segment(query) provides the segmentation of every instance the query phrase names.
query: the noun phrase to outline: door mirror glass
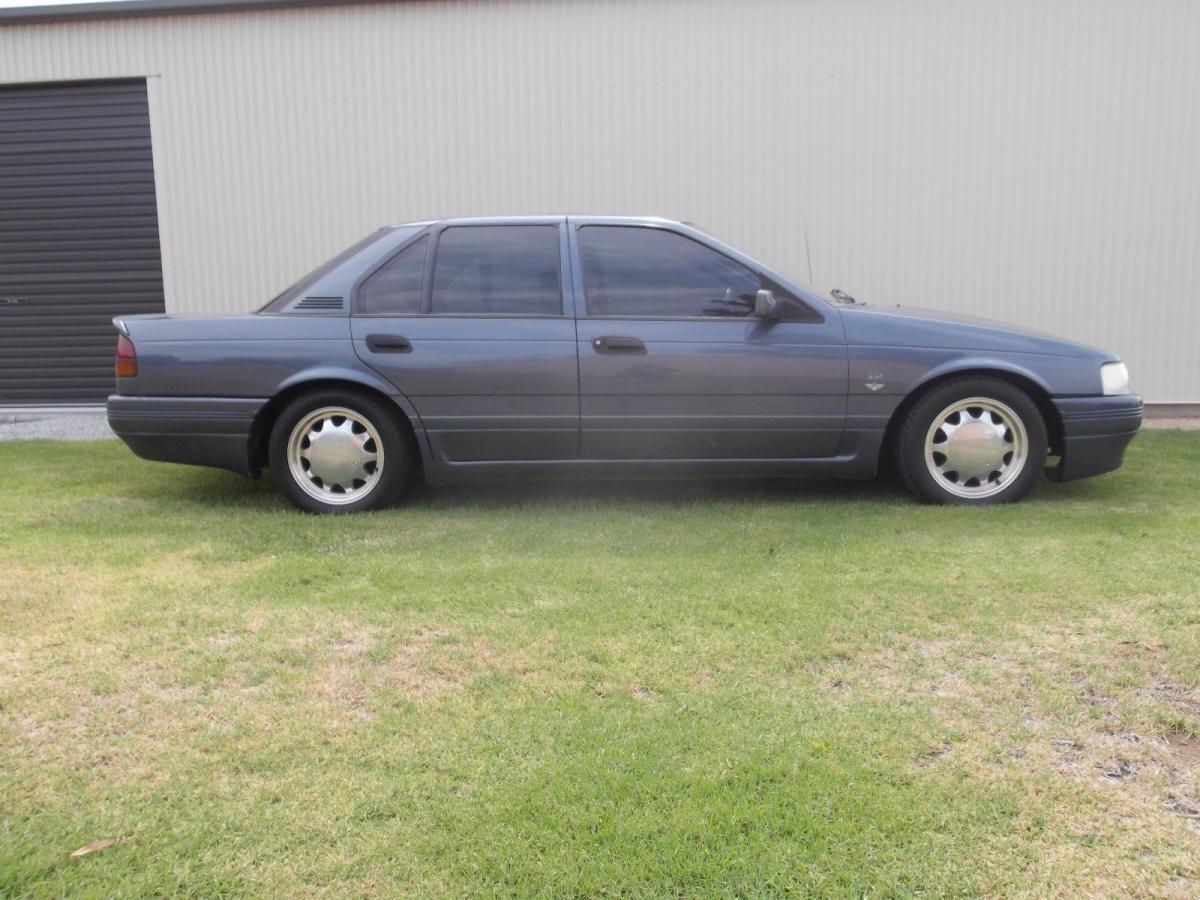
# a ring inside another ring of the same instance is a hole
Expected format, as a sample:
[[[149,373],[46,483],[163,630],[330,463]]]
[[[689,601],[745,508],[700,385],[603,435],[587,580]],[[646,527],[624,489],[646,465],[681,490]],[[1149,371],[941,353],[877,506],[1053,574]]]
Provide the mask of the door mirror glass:
[[[782,317],[782,302],[776,298],[773,292],[769,290],[758,290],[756,294],[754,312],[755,316],[760,319],[770,321],[776,320]]]

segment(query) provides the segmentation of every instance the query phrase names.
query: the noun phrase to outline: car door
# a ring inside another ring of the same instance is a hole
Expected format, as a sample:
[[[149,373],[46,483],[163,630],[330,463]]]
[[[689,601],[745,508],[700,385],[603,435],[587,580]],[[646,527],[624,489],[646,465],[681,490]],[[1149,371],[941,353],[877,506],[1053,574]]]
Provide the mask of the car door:
[[[581,456],[585,459],[802,459],[836,455],[845,421],[847,359],[844,333],[837,313],[803,300],[765,272],[694,231],[653,224],[637,225],[571,218],[570,229],[576,267],[576,291],[584,307],[578,321],[581,418]],[[783,319],[768,322],[754,316],[754,297],[759,289],[770,289],[785,303]]]
[[[564,291],[562,273],[568,270],[564,218],[546,218],[508,222],[451,223],[423,233],[369,273],[357,285],[351,327],[356,354],[404,393],[419,414],[434,458],[453,462],[576,459],[578,454],[578,371],[570,290]]]

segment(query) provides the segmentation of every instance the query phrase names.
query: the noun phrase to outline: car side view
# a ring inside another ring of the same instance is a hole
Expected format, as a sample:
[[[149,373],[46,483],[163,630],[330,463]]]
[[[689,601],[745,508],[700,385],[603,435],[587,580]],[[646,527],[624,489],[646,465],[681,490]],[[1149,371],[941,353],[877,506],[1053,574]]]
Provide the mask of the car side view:
[[[1114,470],[1141,424],[1142,400],[1129,392],[1127,367],[1110,353],[996,323],[942,313],[862,304],[836,290],[829,297],[802,286],[689,225],[657,218],[547,216],[442,220],[384,228],[327,262],[254,314],[224,318],[151,315],[117,317],[116,393],[107,401],[110,426],[138,456],[148,459],[219,467],[252,476],[267,467],[290,502],[314,512],[348,512],[390,505],[418,473],[433,485],[489,479],[584,477],[874,477],[889,453],[906,487],[928,503],[991,504],[1023,498],[1042,475],[1064,482]]]

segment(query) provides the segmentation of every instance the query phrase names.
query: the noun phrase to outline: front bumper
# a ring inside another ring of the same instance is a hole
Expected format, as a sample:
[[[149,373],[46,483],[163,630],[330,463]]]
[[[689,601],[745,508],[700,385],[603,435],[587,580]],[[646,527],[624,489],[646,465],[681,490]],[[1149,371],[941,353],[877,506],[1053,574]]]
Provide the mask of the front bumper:
[[[253,475],[255,470],[250,457],[250,441],[253,424],[266,399],[225,398],[141,397],[111,395],[107,403],[107,419],[111,428],[137,456],[150,460],[223,468],[245,475]]]
[[[1114,470],[1122,465],[1125,449],[1142,425],[1143,399],[1136,395],[1110,396],[1054,399],[1063,429],[1060,463],[1047,471],[1048,478],[1062,482],[1075,480]]]

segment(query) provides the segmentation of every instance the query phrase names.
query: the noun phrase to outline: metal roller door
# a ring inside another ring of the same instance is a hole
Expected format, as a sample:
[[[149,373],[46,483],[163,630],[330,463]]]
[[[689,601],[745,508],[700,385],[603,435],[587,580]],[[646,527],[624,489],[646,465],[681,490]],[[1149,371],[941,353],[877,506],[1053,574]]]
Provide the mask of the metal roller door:
[[[112,390],[115,334],[110,319],[118,313],[163,312],[164,302],[146,83],[136,82],[0,86],[0,405],[43,405],[102,402]]]

